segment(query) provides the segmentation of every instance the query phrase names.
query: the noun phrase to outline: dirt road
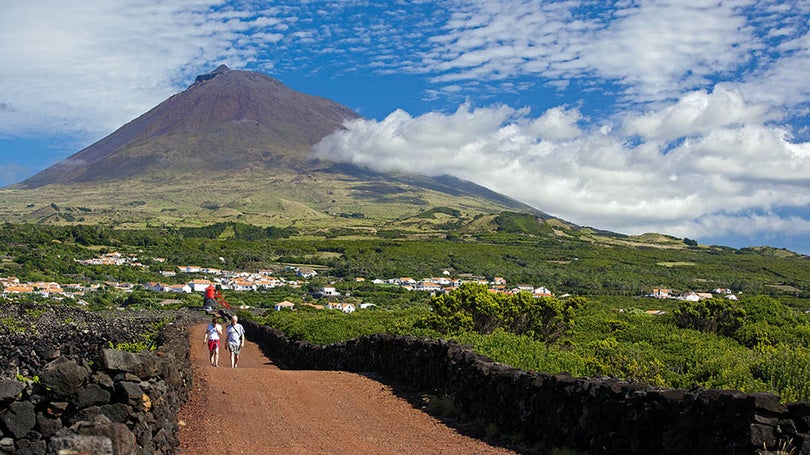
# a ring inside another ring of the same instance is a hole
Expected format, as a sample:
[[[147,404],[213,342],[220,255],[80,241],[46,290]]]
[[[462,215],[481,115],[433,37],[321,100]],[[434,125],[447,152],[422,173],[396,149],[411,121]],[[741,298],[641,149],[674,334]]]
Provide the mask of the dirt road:
[[[463,435],[413,406],[407,401],[395,395],[389,386],[358,374],[330,371],[299,371],[281,370],[263,355],[256,344],[248,341],[242,352],[238,369],[230,368],[227,350],[222,349],[219,368],[209,366],[207,348],[203,342],[205,325],[194,326],[189,335],[194,373],[194,385],[189,402],[180,411],[180,453],[191,455],[214,453],[219,454],[509,454],[516,453]]]

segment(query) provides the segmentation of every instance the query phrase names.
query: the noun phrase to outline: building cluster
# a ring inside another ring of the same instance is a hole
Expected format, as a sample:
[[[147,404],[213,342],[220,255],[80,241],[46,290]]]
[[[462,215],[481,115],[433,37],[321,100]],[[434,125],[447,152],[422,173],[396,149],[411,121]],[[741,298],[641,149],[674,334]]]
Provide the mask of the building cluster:
[[[112,252],[103,254],[97,257],[85,260],[77,260],[75,261],[83,265],[103,265],[120,266],[127,265],[139,267],[145,267],[138,259],[135,255],[128,255],[126,256],[118,252]],[[162,259],[159,258],[155,260],[161,263]]]
[[[282,276],[277,276],[280,271],[264,269],[253,272],[236,272],[217,268],[190,266],[178,266],[177,273],[213,276],[212,280],[204,279],[194,279],[182,284],[169,284],[157,282],[151,282],[144,284],[144,288],[153,291],[183,293],[202,292],[210,285],[218,286],[220,289],[240,292],[261,291],[283,286],[287,286],[295,288],[300,287],[304,282],[303,280],[318,275],[315,270],[289,266],[284,269],[282,275],[295,273],[296,279],[287,279]],[[161,274],[165,276],[174,276],[177,272],[171,271],[162,271]]]
[[[80,302],[85,293],[99,290],[103,286],[130,292],[139,287],[150,291],[183,294],[204,292],[207,287],[212,285],[224,290],[239,292],[264,291],[281,286],[300,287],[309,279],[319,274],[315,269],[288,266],[279,270],[259,270],[255,272],[240,272],[210,267],[184,265],[172,270],[163,270],[158,273],[166,277],[173,277],[178,274],[205,275],[205,279],[192,279],[185,283],[173,284],[156,281],[138,284],[122,282],[108,282],[101,284],[61,284],[54,282],[42,282],[22,283],[16,277],[0,278],[3,296],[18,294],[32,294],[54,299],[69,297]],[[554,296],[552,292],[543,286],[521,285],[509,286],[503,277],[495,277],[491,280],[470,275],[451,277],[450,271],[444,271],[442,276],[417,279],[406,277],[373,280],[373,284],[398,286],[407,290],[428,292],[434,294],[451,291],[466,283],[476,283],[487,286],[490,292],[510,294],[527,291],[536,297]],[[374,305],[334,302],[329,300],[340,300],[341,294],[332,286],[327,285],[315,290],[313,294],[317,299],[325,299],[330,302],[324,305],[304,304],[317,308],[338,310],[348,313]],[[145,267],[136,256],[112,252],[90,259],[76,261],[84,265],[101,265]],[[291,308],[296,305],[289,302],[279,302],[276,309]],[[152,262],[164,263],[165,259],[156,258]],[[364,277],[355,279],[359,282],[365,281]]]
[[[714,298],[719,296],[729,300],[738,300],[735,294],[730,289],[718,288],[714,289],[710,292],[697,292],[691,291],[678,293],[666,288],[653,288],[652,292],[647,297],[662,299],[671,299],[695,302],[702,300]]]
[[[11,276],[9,277],[0,277],[0,284],[3,288],[2,295],[5,296],[25,294],[30,295],[35,295],[56,300],[60,300],[66,297],[71,298],[82,304],[82,297],[89,292],[94,292],[100,289],[103,284],[60,284],[56,282],[37,281],[35,282],[21,282],[17,277]]]
[[[418,280],[408,277],[395,278],[391,279],[374,279],[373,283],[381,285],[396,285],[408,290],[423,291],[434,293],[448,292],[459,287],[465,283],[475,283],[487,286],[490,292],[496,293],[515,294],[521,292],[529,292],[535,297],[547,297],[555,295],[550,290],[543,286],[536,287],[528,284],[521,284],[509,286],[504,278],[500,277],[494,277],[491,281],[481,277],[470,276],[458,278],[449,278],[448,274],[441,277],[434,277],[422,278]]]
[[[173,270],[161,270],[160,274],[167,277],[175,276],[179,273],[212,277],[208,279],[193,279],[181,284],[151,282],[140,284],[145,290],[182,294],[187,293],[201,293],[210,285],[237,292],[264,291],[281,286],[300,287],[309,279],[319,274],[315,269],[288,266],[279,270],[259,270],[255,272],[238,272],[217,268],[186,265]],[[527,292],[538,298],[555,296],[550,290],[543,286],[536,287],[528,284],[508,285],[503,277],[495,277],[491,280],[470,275],[451,277],[450,271],[444,271],[441,276],[416,279],[409,277],[372,280],[375,285],[398,286],[406,290],[427,292],[434,294],[452,291],[465,283],[477,283],[485,286],[493,293],[515,294],[521,292]],[[103,286],[129,292],[140,285],[123,282],[109,282],[93,284],[63,284],[42,281],[22,283],[17,277],[0,278],[3,296],[26,294],[59,300],[67,296],[83,304],[82,298],[86,293],[97,291]],[[662,299],[671,299],[695,302],[720,296],[730,300],[738,300],[731,289],[718,288],[708,292],[676,292],[671,289],[661,287],[652,289],[648,297]],[[326,305],[308,304],[297,304],[316,308],[339,310],[349,314],[358,308],[354,303],[337,302],[342,295],[332,286],[323,286],[313,293],[314,297],[329,301]],[[125,255],[113,251],[89,260],[76,260],[83,265],[144,266],[135,255]],[[294,308],[296,304],[286,301],[274,305],[276,309]],[[359,304],[359,308],[368,308],[374,304]],[[153,262],[165,262],[163,258],[154,258]],[[363,282],[366,278],[357,277],[356,281]]]

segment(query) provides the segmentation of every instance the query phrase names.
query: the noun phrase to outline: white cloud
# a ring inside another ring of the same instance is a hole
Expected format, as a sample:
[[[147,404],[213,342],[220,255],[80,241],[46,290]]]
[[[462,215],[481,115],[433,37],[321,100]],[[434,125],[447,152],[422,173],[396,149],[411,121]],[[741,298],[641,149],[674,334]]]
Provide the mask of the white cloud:
[[[719,84],[711,94],[701,90],[689,93],[679,99],[677,103],[660,110],[642,115],[632,115],[626,120],[625,129],[629,135],[639,135],[648,140],[661,140],[666,141],[709,132],[721,127],[750,123],[757,123],[767,119],[768,106],[747,104],[739,93]]]
[[[584,48],[581,57],[592,68],[605,78],[618,80],[627,86],[629,93],[642,100],[657,100],[675,97],[684,90],[707,85],[711,76],[735,69],[746,63],[748,51],[757,44],[746,25],[747,18],[742,13],[743,2],[719,2],[707,0],[642,1],[615,12],[615,19],[595,33],[592,45]]]
[[[555,107],[546,111],[543,115],[533,122],[534,126],[537,128],[536,132],[541,137],[552,140],[566,140],[575,138],[583,134],[578,125],[578,122],[583,119],[581,113],[577,110],[570,109],[566,110],[562,107]]]
[[[541,74],[554,79],[554,72],[561,73],[556,65],[560,64],[571,70],[581,69],[583,65],[574,65],[586,43],[587,31],[596,25],[583,25],[585,21],[572,21],[570,9],[575,7],[574,3],[546,4],[542,2],[502,1],[482,1],[452,3],[453,13],[440,32],[430,39],[431,48],[421,53],[420,71],[436,74],[433,81],[440,82],[487,79],[501,79],[530,74]]]
[[[238,68],[256,59],[258,51],[265,43],[279,40],[280,19],[249,11],[239,11],[226,8],[216,11],[222,2],[215,0],[185,0],[152,3],[133,0],[90,2],[65,2],[57,0],[39,0],[34,2],[3,1],[0,31],[0,61],[4,61],[3,82],[0,86],[0,104],[15,106],[13,110],[0,110],[0,133],[18,135],[48,132],[73,134],[81,132],[92,137],[107,133],[145,111],[181,88],[193,75],[212,70],[220,62]]]
[[[738,121],[726,122],[718,120],[705,107],[690,113],[679,131],[688,131],[692,138],[665,152],[656,140],[630,146],[627,139],[604,128],[581,129],[581,116],[576,109],[551,108],[535,119],[527,110],[515,110],[505,106],[474,108],[467,103],[451,114],[429,113],[415,118],[400,109],[381,121],[357,120],[346,124],[347,129],[330,135],[315,148],[320,157],[350,162],[382,171],[407,171],[431,175],[447,174],[471,180],[577,224],[595,226],[627,233],[662,232],[691,237],[706,235],[713,228],[739,233],[754,231],[785,232],[786,226],[792,226],[790,232],[810,233],[808,219],[788,218],[778,215],[778,207],[810,208],[810,143],[793,143],[782,129],[759,124],[736,124],[744,118],[757,118],[759,111],[742,109]],[[647,125],[652,137],[666,136],[661,130],[662,120],[690,103],[683,100],[634,120]],[[712,129],[694,122],[702,117]],[[769,213],[752,218],[750,212]]]
[[[636,101],[653,102],[676,98],[683,92],[713,85],[712,79],[738,70],[749,62],[751,52],[764,46],[750,22],[751,5],[743,1],[718,2],[707,0],[649,0],[637,2],[606,1],[598,13],[576,2],[543,2],[474,0],[448,3],[453,14],[430,40],[431,48],[419,53],[420,61],[415,70],[433,75],[433,82],[494,81],[533,75],[538,83],[564,86],[572,80],[598,79],[619,82],[623,96]],[[784,39],[790,39],[786,30]]]
[[[805,32],[802,36],[786,43],[787,49],[780,49],[780,56],[771,64],[758,69],[749,79],[739,84],[740,90],[744,92],[747,98],[757,102],[766,102],[776,106],[792,107],[810,102],[810,80],[806,76],[810,71],[810,32]]]
[[[730,235],[740,236],[752,239],[759,236],[770,237],[775,235],[786,236],[807,236],[810,232],[810,220],[796,216],[782,216],[772,212],[761,214],[742,214],[735,216],[720,214],[711,214],[695,220],[687,220],[671,227],[669,232],[673,235],[680,237],[702,238],[707,237],[720,237]],[[657,226],[651,226],[649,232],[660,232]]]

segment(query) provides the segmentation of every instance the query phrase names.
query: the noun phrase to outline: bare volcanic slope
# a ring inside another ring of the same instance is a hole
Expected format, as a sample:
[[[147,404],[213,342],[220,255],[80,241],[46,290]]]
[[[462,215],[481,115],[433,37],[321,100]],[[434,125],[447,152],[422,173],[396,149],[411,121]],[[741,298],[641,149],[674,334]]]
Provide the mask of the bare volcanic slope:
[[[43,185],[118,180],[170,172],[180,174],[213,172],[278,166],[293,167],[309,160],[312,145],[342,126],[343,121],[359,117],[354,111],[329,100],[294,91],[277,80],[261,73],[231,70],[223,65],[210,74],[198,76],[194,84],[97,142],[21,183],[20,188],[35,188]]]

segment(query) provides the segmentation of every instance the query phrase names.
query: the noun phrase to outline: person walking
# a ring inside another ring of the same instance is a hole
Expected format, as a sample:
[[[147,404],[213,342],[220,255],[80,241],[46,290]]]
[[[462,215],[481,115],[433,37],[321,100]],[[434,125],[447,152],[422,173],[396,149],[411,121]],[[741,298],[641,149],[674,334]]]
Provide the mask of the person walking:
[[[203,306],[206,312],[210,312],[214,311],[218,305],[218,299],[220,295],[220,291],[211,283],[204,291],[204,302]]]
[[[212,366],[218,367],[220,340],[222,333],[222,327],[218,322],[215,315],[206,330],[204,343],[207,343],[209,351],[209,360]]]
[[[238,319],[236,315],[231,316],[231,324],[228,325],[227,330],[228,339],[227,337],[228,348],[230,352],[231,366],[233,368],[237,368],[240,353],[245,341],[244,329],[242,325],[238,323]]]

